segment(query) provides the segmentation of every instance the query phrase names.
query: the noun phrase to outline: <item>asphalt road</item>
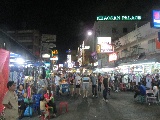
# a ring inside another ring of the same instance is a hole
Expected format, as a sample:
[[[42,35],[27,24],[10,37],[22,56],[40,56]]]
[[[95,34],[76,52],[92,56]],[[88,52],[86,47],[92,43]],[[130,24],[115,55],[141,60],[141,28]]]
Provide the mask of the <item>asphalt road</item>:
[[[149,106],[148,104],[144,103],[143,104],[138,102],[134,101],[133,97],[134,93],[132,92],[118,92],[120,93],[111,92],[111,96],[109,96],[109,102],[107,103],[102,100],[102,94],[100,94],[98,98],[92,98],[91,93],[88,98],[82,98],[82,96],[75,96],[73,97],[64,95],[59,98],[60,99],[56,101],[57,106],[57,110],[59,106],[59,102],[63,101],[67,101],[69,104],[69,112],[67,113],[66,114],[64,108],[62,114],[57,114],[57,117],[51,119],[58,120],[160,120],[160,105],[156,104],[152,104]],[[41,119],[37,117],[39,116],[33,116],[32,118],[26,117],[21,120],[39,120]]]

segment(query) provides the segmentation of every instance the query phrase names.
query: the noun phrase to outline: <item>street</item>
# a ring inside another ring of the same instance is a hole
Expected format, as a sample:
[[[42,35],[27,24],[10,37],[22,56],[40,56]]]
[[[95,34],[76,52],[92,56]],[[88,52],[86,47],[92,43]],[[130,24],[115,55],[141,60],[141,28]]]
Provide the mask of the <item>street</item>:
[[[65,109],[63,109],[63,113],[61,115],[57,114],[57,117],[52,119],[59,120],[159,120],[160,118],[160,105],[156,104],[152,104],[149,106],[148,104],[144,103],[142,104],[138,102],[133,99],[134,92],[118,92],[120,93],[111,92],[111,95],[108,100],[110,101],[107,103],[102,100],[102,94],[97,98],[92,98],[91,93],[88,98],[84,98],[83,100],[82,96],[73,96],[75,97],[61,96],[61,97],[57,102],[57,109],[60,101],[68,101],[69,106],[69,110],[68,113],[65,113]],[[22,119],[23,120],[28,120],[28,119],[32,120],[36,120],[41,119],[37,116],[30,118],[27,117]]]

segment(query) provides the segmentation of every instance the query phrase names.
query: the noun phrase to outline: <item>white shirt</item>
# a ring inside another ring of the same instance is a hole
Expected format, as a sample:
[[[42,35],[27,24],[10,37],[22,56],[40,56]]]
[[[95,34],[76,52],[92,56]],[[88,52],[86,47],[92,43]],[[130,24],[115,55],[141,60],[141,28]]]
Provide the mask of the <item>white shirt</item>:
[[[77,76],[75,77],[76,85],[80,84],[81,78],[80,76]]]
[[[60,78],[59,76],[55,76],[55,83],[58,87],[59,84]]]
[[[154,86],[153,88],[153,92],[154,96],[156,96],[158,92],[159,91],[157,86]]]
[[[136,76],[136,80],[135,78],[136,82],[136,84],[137,86],[139,81],[140,83],[140,76]]]
[[[133,83],[133,75],[130,74],[129,77],[130,80],[128,81],[131,82],[132,81]]]
[[[111,76],[111,79],[112,81],[115,80],[114,76]]]
[[[146,87],[151,88],[152,86],[151,87],[152,78],[149,76],[147,76],[146,79]]]

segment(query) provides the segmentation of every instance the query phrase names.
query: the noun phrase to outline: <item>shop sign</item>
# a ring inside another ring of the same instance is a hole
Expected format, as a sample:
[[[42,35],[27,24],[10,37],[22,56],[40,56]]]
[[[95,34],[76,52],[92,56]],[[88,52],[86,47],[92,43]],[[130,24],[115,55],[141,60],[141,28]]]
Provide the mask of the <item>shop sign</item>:
[[[123,15],[125,16],[97,16],[97,21],[134,21],[137,20],[135,21],[140,20],[142,19],[142,16],[129,16]]]
[[[90,46],[85,46],[83,47],[81,48],[83,49],[90,49]]]
[[[97,37],[98,43],[96,43],[101,45],[104,44],[111,44],[111,37]]]
[[[50,54],[42,54],[42,58],[50,58]]]
[[[53,57],[49,59],[51,60],[58,60],[58,56],[57,55],[53,55],[55,56],[51,56]]]
[[[67,55],[67,63],[71,63],[71,55]]]
[[[59,64],[59,68],[64,66],[63,65],[63,64]]]
[[[109,53],[114,52],[114,48],[113,45],[109,44],[102,44],[100,49],[100,53]]]
[[[151,23],[152,27],[156,28],[160,28],[160,10],[152,10],[152,25]]]
[[[111,53],[113,54],[109,54],[109,62],[117,60],[117,54],[115,53]]]

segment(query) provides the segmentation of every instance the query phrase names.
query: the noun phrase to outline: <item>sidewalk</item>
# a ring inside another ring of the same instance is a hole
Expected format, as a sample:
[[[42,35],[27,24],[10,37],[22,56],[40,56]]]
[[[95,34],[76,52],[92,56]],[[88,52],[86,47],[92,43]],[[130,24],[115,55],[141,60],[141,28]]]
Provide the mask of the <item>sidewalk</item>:
[[[146,104],[142,104],[134,101],[133,98],[134,93],[132,92],[118,92],[120,93],[111,92],[111,96],[109,98],[109,102],[107,103],[102,100],[102,94],[97,98],[92,98],[91,93],[88,98],[84,98],[83,100],[82,96],[75,97],[65,96],[65,95],[60,98],[59,101],[55,102],[57,103],[57,111],[59,106],[58,106],[60,101],[68,101],[69,105],[69,112],[67,113],[64,112],[65,110],[63,112],[63,114],[59,115],[55,118],[52,119],[57,120],[159,120],[160,118],[160,106],[156,104],[151,105],[149,106]],[[30,118],[24,118],[21,120],[29,120],[27,119],[34,120],[40,120],[40,118],[36,117]]]

